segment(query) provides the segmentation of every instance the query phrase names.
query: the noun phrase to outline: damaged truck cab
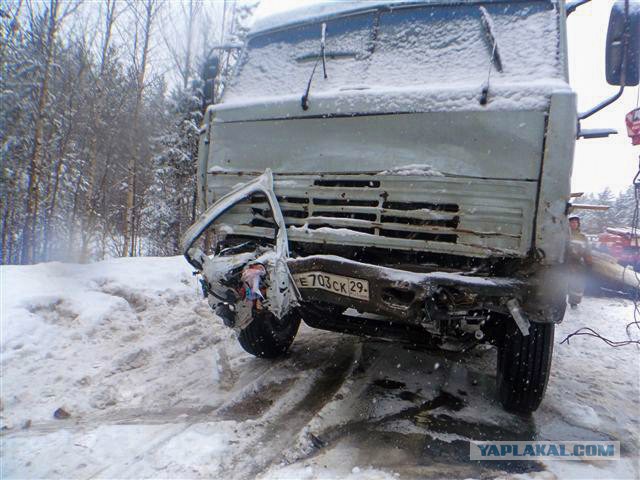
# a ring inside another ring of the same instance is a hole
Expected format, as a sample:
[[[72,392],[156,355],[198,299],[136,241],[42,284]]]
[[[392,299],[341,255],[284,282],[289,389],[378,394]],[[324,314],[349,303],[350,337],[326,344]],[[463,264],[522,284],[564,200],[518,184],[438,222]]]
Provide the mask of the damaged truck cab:
[[[242,347],[254,355],[271,358],[286,353],[302,320],[312,327],[356,334],[405,340],[434,347],[465,351],[484,341],[498,346],[498,394],[506,409],[522,412],[535,411],[544,395],[551,362],[554,326],[564,318],[566,283],[561,270],[568,236],[567,213],[574,144],[577,132],[576,97],[568,82],[564,2],[551,0],[427,1],[350,2],[315,6],[257,22],[242,51],[235,74],[220,103],[208,107],[200,138],[198,186],[202,215],[181,240],[186,258],[202,275],[203,290],[212,308],[226,325],[237,330]]]

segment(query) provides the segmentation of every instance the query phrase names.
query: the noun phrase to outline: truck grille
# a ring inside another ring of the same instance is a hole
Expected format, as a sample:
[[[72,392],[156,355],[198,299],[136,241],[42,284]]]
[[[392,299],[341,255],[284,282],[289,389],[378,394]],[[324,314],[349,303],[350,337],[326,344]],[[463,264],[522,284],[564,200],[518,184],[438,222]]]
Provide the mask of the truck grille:
[[[296,241],[436,252],[476,256],[507,255],[524,256],[529,248],[536,192],[536,182],[419,176],[324,175],[320,178],[308,175],[275,175],[275,189],[286,224],[290,240]],[[235,235],[246,236],[274,237],[275,226],[268,203],[263,196],[256,196],[237,205],[221,218],[220,222],[233,227]],[[247,176],[227,173],[209,176],[210,193],[216,198],[230,190],[233,185],[247,181]]]

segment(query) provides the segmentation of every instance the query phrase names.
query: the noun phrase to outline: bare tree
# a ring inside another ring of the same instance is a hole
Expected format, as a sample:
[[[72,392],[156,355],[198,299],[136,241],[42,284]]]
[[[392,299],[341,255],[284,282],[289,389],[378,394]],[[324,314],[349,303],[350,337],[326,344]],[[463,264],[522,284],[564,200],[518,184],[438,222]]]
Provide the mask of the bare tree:
[[[197,19],[202,16],[205,11],[202,1],[192,0],[186,0],[178,3],[180,10],[179,12],[167,9],[163,24],[162,34],[164,47],[169,54],[173,68],[177,71],[183,89],[187,88],[192,77],[196,36],[196,31],[198,27]]]
[[[62,132],[56,155],[55,165],[53,169],[53,177],[47,176],[51,181],[46,190],[49,203],[45,213],[43,233],[44,237],[42,243],[43,257],[44,261],[49,259],[51,243],[51,233],[52,222],[55,216],[58,205],[61,179],[64,164],[67,160],[66,156],[78,124],[77,118],[70,118]],[[82,59],[77,71],[70,71],[64,83],[68,90],[68,101],[63,105],[68,112],[76,112],[78,106],[82,83],[88,68],[87,62]],[[78,113],[70,113],[75,117]]]

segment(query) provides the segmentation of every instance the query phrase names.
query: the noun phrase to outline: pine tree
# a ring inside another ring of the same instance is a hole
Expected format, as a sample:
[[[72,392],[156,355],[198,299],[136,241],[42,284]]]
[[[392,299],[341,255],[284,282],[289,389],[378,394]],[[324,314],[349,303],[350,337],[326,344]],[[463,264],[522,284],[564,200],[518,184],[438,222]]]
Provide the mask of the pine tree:
[[[622,227],[631,227],[635,206],[634,186],[632,184],[624,191],[620,193],[613,204],[612,213],[613,226]]]
[[[160,139],[163,151],[154,158],[154,181],[150,191],[149,203],[144,213],[148,219],[149,233],[154,255],[174,255],[180,253],[179,243],[181,235],[196,218],[196,169],[199,126],[202,122],[200,81],[193,81],[189,89],[177,88],[171,94],[170,106],[165,115],[173,120]]]

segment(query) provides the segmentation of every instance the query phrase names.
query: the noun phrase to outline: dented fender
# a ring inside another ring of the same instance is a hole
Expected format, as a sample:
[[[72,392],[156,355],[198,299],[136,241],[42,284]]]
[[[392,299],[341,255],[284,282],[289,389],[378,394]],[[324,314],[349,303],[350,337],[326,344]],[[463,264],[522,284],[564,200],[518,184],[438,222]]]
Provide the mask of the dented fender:
[[[275,222],[278,227],[276,242],[276,252],[287,258],[289,254],[285,222],[273,188],[273,176],[270,169],[266,169],[264,173],[258,177],[223,196],[206,210],[193,225],[188,228],[181,240],[181,249],[188,262],[200,271],[203,267],[200,262],[203,252],[192,248],[194,244],[212,223],[236,204],[247,198],[254,193],[263,193],[269,202]]]
[[[225,195],[209,207],[185,233],[181,240],[181,248],[187,261],[198,270],[213,287],[214,293],[220,286],[224,291],[223,295],[217,294],[211,301],[227,305],[236,304],[230,307],[232,312],[244,312],[243,316],[247,317],[247,306],[249,301],[241,298],[221,282],[231,267],[228,257],[210,257],[194,244],[218,218],[238,203],[255,193],[261,193],[265,195],[270,206],[273,217],[278,229],[276,237],[275,248],[262,251],[245,258],[243,263],[234,266],[247,268],[251,263],[259,262],[265,267],[268,280],[266,285],[267,293],[263,306],[278,317],[283,317],[296,302],[299,296],[287,264],[289,254],[288,241],[285,222],[273,188],[273,175],[269,168],[263,174]],[[245,318],[240,323],[245,327],[251,319]]]

